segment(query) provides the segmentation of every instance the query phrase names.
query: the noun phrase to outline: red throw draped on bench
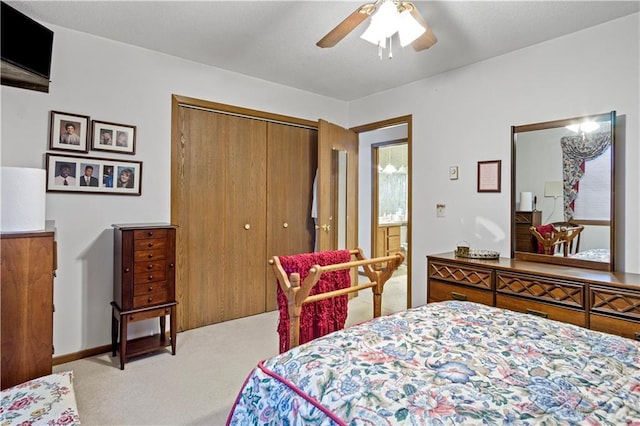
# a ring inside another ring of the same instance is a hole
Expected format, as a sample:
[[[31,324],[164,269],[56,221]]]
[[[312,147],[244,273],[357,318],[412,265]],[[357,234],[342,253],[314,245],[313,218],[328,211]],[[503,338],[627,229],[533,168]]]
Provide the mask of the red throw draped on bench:
[[[299,343],[301,344],[343,328],[347,317],[348,295],[344,295],[332,298],[304,304],[301,311]],[[300,283],[308,276],[310,268],[316,265],[324,266],[349,262],[351,258],[350,250],[336,250],[310,253],[279,257],[281,265],[288,277],[293,273],[300,273]],[[341,270],[326,272],[321,275],[319,280],[311,290],[310,295],[351,287],[350,268]],[[277,291],[277,297],[279,312],[278,332],[280,337],[280,353],[287,351],[290,344],[289,335],[290,327],[287,297],[278,284]]]
[[[554,224],[546,224],[544,225],[540,225],[536,227],[536,229],[540,235],[544,238],[547,238],[547,234],[549,234],[549,237],[553,237],[555,233],[555,229],[553,225]],[[543,244],[538,241],[537,242],[537,253],[541,254],[545,254],[544,248]],[[554,253],[549,253],[552,254]]]

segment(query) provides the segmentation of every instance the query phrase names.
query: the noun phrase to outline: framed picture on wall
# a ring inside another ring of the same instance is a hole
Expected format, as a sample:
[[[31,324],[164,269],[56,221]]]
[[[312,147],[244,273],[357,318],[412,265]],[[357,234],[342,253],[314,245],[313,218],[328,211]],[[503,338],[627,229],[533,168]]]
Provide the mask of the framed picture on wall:
[[[47,152],[46,157],[47,192],[69,192],[127,195],[141,195],[142,161],[126,161],[115,159],[68,155],[58,155]]]
[[[477,180],[477,192],[501,192],[501,160],[495,160],[491,161],[478,161]]]
[[[136,126],[93,120],[92,125],[92,141],[91,150],[106,151],[128,154],[135,154],[136,133]]]
[[[88,136],[90,132],[90,117],[88,116],[62,112],[56,111],[51,111],[50,116],[50,140],[49,147],[51,150],[72,151],[87,153],[88,151]]]

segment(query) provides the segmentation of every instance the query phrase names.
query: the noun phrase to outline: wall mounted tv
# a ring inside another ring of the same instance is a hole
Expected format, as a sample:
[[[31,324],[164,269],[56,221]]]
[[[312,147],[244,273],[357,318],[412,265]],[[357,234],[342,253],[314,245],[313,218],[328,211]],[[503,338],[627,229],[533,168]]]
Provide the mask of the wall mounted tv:
[[[49,84],[53,39],[53,31],[47,28],[5,3],[1,1],[0,20],[1,36],[0,40],[1,46],[1,84],[6,85],[45,92],[49,92]]]

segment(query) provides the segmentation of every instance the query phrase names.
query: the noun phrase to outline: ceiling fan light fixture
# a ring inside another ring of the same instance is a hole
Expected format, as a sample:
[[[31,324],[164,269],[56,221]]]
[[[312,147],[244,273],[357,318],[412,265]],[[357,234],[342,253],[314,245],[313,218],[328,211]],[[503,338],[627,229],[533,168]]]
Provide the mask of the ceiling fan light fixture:
[[[400,26],[400,14],[396,5],[393,0],[384,0],[375,14],[371,18],[372,23],[375,23],[379,29],[380,34],[386,38],[390,37],[397,32]]]
[[[410,44],[427,31],[411,14],[410,10],[406,10],[399,14],[399,23],[398,32],[401,46],[405,47]]]
[[[360,37],[365,40],[377,46],[384,48],[386,48],[386,38],[383,33],[381,28],[376,22],[372,20],[367,29]]]

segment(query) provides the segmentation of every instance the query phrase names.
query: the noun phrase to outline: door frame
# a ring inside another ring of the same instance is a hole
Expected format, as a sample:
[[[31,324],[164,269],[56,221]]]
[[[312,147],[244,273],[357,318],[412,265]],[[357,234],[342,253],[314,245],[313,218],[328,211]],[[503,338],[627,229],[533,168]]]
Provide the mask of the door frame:
[[[358,134],[378,130],[389,127],[406,124],[407,126],[407,135],[406,139],[408,154],[408,164],[407,189],[408,193],[407,208],[407,251],[405,260],[407,268],[407,308],[412,307],[412,256],[413,252],[412,247],[412,132],[412,115],[410,114],[366,124],[350,128],[353,131]],[[372,227],[375,219],[377,224],[377,218],[371,217]]]

